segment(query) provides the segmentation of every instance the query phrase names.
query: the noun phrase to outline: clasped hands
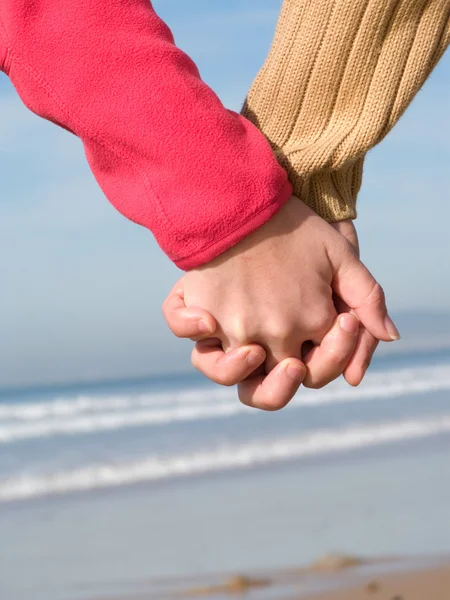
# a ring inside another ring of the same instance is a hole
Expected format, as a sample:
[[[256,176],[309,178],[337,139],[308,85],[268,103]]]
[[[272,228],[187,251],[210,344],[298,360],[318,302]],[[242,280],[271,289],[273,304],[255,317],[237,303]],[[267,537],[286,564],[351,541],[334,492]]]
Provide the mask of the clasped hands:
[[[164,315],[172,332],[179,337],[189,338],[196,342],[192,355],[192,364],[213,381],[223,385],[238,385],[239,399],[246,405],[266,410],[277,410],[284,407],[295,394],[301,384],[310,388],[321,388],[342,374],[348,383],[355,386],[361,382],[379,341],[391,342],[401,337],[387,312],[383,290],[359,259],[357,236],[352,221],[345,221],[330,225],[294,196],[270,220],[239,243],[209,263],[186,273],[173,288],[163,306]]]

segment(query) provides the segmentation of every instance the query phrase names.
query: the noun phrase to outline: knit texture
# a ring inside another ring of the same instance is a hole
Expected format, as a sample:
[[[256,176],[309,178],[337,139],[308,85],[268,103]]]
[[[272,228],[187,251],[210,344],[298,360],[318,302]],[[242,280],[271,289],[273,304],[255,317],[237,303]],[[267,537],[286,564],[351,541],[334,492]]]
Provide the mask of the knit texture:
[[[193,61],[175,46],[171,31],[157,16],[148,0],[0,0],[0,68],[7,73],[25,104],[37,114],[69,130],[82,140],[91,169],[108,199],[126,217],[150,229],[165,252],[180,268],[188,269],[210,261],[268,221],[292,195],[292,187],[261,132],[241,116],[225,109],[216,95],[202,80]]]
[[[296,194],[320,215],[330,222],[356,217],[356,198],[361,185],[364,158],[369,149],[381,141],[400,118],[444,52],[450,41],[450,0],[284,0],[271,51],[248,95],[242,114],[262,130],[275,152],[280,163],[287,171]]]

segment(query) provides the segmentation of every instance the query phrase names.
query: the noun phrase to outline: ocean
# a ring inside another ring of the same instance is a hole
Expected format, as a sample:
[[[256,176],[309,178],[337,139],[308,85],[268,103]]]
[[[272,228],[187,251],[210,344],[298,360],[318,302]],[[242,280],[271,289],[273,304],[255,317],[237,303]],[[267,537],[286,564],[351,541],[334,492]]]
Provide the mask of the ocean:
[[[432,350],[420,353],[391,354],[377,359],[362,385],[353,390],[342,379],[319,391],[302,389],[287,408],[277,413],[262,413],[240,405],[235,389],[216,386],[196,375],[17,390],[0,391],[0,600],[83,600],[127,594],[133,598],[167,578],[303,565],[332,550],[372,556],[450,554],[450,350]]]

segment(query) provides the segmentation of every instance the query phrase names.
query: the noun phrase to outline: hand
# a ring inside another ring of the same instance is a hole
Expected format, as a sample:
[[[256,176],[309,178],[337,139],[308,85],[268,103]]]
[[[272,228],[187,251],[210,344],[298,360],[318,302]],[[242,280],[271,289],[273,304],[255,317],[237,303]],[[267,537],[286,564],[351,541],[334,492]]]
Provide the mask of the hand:
[[[366,318],[374,330],[381,328],[381,337],[386,340],[396,336],[391,323],[386,318],[386,323],[394,333],[390,337],[386,330],[384,320],[386,313],[382,292],[368,273],[355,257],[349,249],[351,246],[336,242],[340,237],[325,223],[297,199],[293,199],[290,206],[299,212],[303,212],[302,218],[296,221],[291,209],[283,209],[284,215],[277,215],[279,223],[274,223],[275,218],[268,223],[272,225],[268,234],[260,235],[263,229],[269,229],[268,224],[247,238],[257,237],[256,244],[254,240],[241,251],[238,247],[232,248],[234,265],[238,265],[241,270],[241,274],[247,272],[245,268],[250,259],[257,268],[256,275],[263,273],[263,281],[267,275],[267,270],[262,260],[263,270],[256,252],[256,262],[254,249],[268,244],[275,245],[280,253],[288,259],[292,257],[292,249],[286,254],[286,239],[292,240],[292,230],[296,231],[301,223],[302,229],[302,237],[297,236],[297,249],[302,250],[307,245],[311,254],[311,247],[320,237],[324,238],[316,245],[321,253],[322,267],[326,273],[336,271],[335,287],[346,293],[353,304],[358,315],[362,319]],[[325,328],[329,327],[326,316],[322,320],[321,331],[315,330],[316,343],[321,336],[322,340],[321,348],[315,348],[305,359],[308,365],[308,375],[304,383],[313,387],[319,387],[340,374],[351,356],[358,336],[347,332],[337,324],[327,336],[323,337]],[[203,372],[214,380],[227,384],[232,384],[253,371],[255,365],[260,364],[264,361],[264,352],[262,348],[252,345],[224,354],[217,340],[210,340],[201,343],[194,351],[193,361]],[[166,318],[172,330],[176,335],[198,339],[215,331],[216,324],[210,315],[201,309],[185,308],[184,299],[183,280],[181,280],[167,300],[164,308]],[[278,408],[287,402],[286,394],[281,394],[285,399],[280,399],[280,387],[274,395],[270,383],[286,372],[279,369],[264,380],[264,385],[259,380],[257,388],[249,389],[248,382],[240,386],[240,392],[244,402],[258,405],[265,404],[264,408]],[[342,315],[339,320],[347,324],[347,329],[357,330],[357,322],[348,315]],[[359,278],[363,284],[362,293],[354,289]],[[300,356],[300,340],[295,342],[295,355]],[[293,280],[297,282],[297,289],[299,278],[288,277],[286,291]],[[324,258],[324,246],[335,253]],[[198,326],[202,320],[205,327],[205,331],[198,330]],[[221,340],[228,344],[228,348],[236,347],[229,340]],[[216,265],[210,264],[198,271],[211,268],[215,269]],[[250,293],[250,303],[255,305],[255,296]],[[328,308],[330,308],[331,292],[328,288]],[[223,259],[227,258],[223,254],[220,258],[220,267],[224,264]],[[317,318],[317,311],[309,311],[313,318]],[[319,254],[315,248],[312,253],[314,259]],[[274,311],[271,307],[269,317],[273,319]],[[244,266],[238,262],[240,255],[243,259]],[[278,361],[277,356],[272,356],[272,363]],[[371,307],[370,303],[371,299],[377,301]],[[281,348],[281,353],[285,352],[290,353],[285,348]],[[329,244],[329,248],[321,242],[325,241]],[[301,255],[305,257],[308,253],[304,251]],[[256,378],[252,378],[252,384],[256,383]],[[291,390],[288,395],[293,395],[292,388],[291,382]],[[330,280],[325,284],[330,288]],[[216,334],[221,338],[221,330]],[[278,264],[285,265],[282,259]],[[319,283],[323,284],[323,279],[319,279]],[[240,345],[238,339],[234,344]],[[246,333],[249,340],[251,334]],[[274,261],[270,261],[273,268]],[[306,290],[310,290],[309,283]],[[372,292],[371,297],[367,290]],[[328,358],[328,367],[325,366]],[[290,361],[291,367],[295,365]],[[294,227],[289,226],[294,222]],[[295,201],[295,207],[291,206]],[[228,250],[227,255],[232,254]],[[301,364],[297,362],[299,369]],[[235,339],[240,336],[235,335]]]
[[[213,381],[222,385],[236,385],[254,373],[261,375],[265,372],[262,366],[265,359],[264,348],[253,345],[225,353],[219,339],[203,339],[214,334],[217,327],[215,319],[206,311],[197,307],[185,308],[183,281],[182,278],[171,291],[163,307],[166,320],[172,332],[179,337],[198,342],[192,353],[192,361],[196,368]],[[356,321],[343,314],[351,309],[339,298],[335,296],[335,304],[338,313],[342,314],[344,328],[337,322],[321,343],[320,352],[316,349],[305,357],[309,377],[303,383],[305,387],[321,388],[343,374],[349,384],[355,386],[360,385],[378,344],[378,340],[367,330]],[[352,220],[347,220],[332,224],[333,228],[345,237],[359,256],[358,236]],[[277,391],[275,403],[278,407],[282,404],[279,391],[281,388],[278,373],[272,373],[270,377],[274,382],[272,387],[267,380],[267,389],[273,388]],[[260,367],[259,371],[252,369],[256,366]],[[358,327],[356,340],[354,331]],[[249,352],[253,353],[249,361]],[[288,389],[287,396],[291,395]]]
[[[265,410],[280,410],[292,399],[301,383],[300,379],[288,377],[285,369],[291,361],[287,359],[266,376],[264,366],[266,353],[263,347],[252,344],[224,352],[221,341],[212,337],[205,339],[209,335],[213,336],[217,328],[216,320],[206,311],[198,307],[186,308],[184,300],[183,279],[181,279],[170,292],[163,306],[163,311],[167,322],[172,332],[180,338],[189,338],[197,343],[192,352],[192,363],[197,369],[214,382],[227,386],[238,384],[239,399],[246,405]],[[302,368],[303,384],[310,387],[322,387],[342,374],[353,354],[358,340],[359,322],[355,315],[341,315],[320,345],[320,352],[316,349],[305,357],[307,374]]]

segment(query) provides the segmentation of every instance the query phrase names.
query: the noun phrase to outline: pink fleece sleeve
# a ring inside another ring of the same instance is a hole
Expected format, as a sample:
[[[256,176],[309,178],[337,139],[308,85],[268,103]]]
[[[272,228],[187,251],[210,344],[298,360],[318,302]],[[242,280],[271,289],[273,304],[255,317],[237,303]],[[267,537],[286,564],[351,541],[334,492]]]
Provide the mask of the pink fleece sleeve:
[[[213,259],[267,221],[291,195],[291,187],[264,137],[254,126],[234,112],[227,111],[210,88],[203,83],[194,62],[175,46],[171,32],[155,13],[148,0],[0,0],[0,68],[8,74],[24,103],[37,114],[67,129],[82,139],[91,169],[106,196],[122,214],[152,231],[162,249],[180,268],[189,269]]]

